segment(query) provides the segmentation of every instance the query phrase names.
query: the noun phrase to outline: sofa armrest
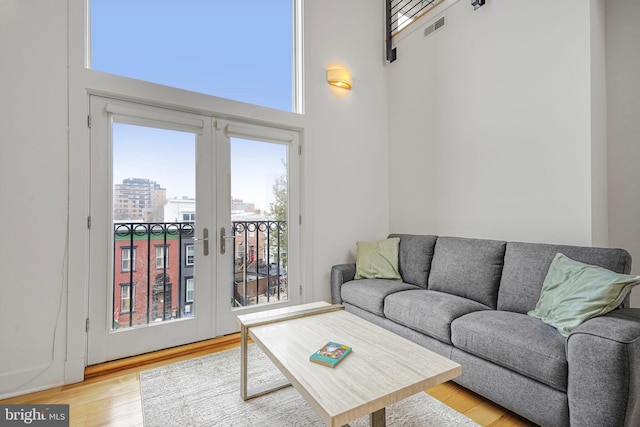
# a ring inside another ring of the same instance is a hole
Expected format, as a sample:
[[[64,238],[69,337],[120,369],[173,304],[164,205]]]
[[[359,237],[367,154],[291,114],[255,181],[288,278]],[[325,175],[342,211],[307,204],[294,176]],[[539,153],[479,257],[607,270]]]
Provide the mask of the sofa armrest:
[[[640,426],[640,309],[618,309],[605,316],[594,318],[582,324],[571,333],[567,340],[568,382],[568,395],[571,426],[600,426],[605,425],[628,426]]]
[[[331,270],[330,282],[331,286],[331,291],[332,303],[337,304],[342,304],[341,291],[341,287],[343,283],[353,280],[355,276],[356,268],[355,262],[352,264],[342,264],[333,266]]]

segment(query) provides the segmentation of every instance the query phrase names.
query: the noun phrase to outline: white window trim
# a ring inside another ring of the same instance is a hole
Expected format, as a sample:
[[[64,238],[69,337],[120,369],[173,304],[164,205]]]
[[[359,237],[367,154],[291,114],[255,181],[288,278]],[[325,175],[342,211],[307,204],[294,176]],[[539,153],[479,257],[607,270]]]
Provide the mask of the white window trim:
[[[185,283],[185,302],[188,303],[192,303],[194,302],[195,290],[195,280],[192,276],[191,278],[186,278]],[[191,291],[192,295],[189,299],[189,294]]]
[[[155,245],[155,262],[156,270],[161,270],[170,268],[169,255],[168,251],[170,244],[164,245]],[[158,255],[159,249],[162,253],[160,256]],[[164,263],[166,258],[166,264]]]
[[[120,298],[120,314],[129,314],[135,312],[135,283],[131,284],[127,283],[121,283],[120,286],[121,293]],[[129,299],[129,309],[125,311],[124,306],[124,301]],[[128,298],[124,298],[125,290],[129,293]]]
[[[185,246],[185,265],[189,266],[193,266],[195,263],[195,246],[192,244],[190,244]],[[191,257],[191,262],[189,262],[189,257]],[[189,251],[190,252],[192,253],[190,255]]]

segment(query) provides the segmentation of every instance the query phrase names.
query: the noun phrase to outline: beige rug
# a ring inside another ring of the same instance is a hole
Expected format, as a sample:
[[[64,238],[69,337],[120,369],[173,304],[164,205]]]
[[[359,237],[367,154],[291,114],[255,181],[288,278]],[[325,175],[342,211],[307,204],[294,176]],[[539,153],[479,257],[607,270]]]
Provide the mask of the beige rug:
[[[290,387],[244,402],[240,396],[239,386],[240,350],[237,348],[169,365],[140,373],[140,383],[145,427],[190,426],[263,426],[267,427],[310,426],[325,426],[323,422],[294,388]],[[387,408],[387,426],[442,427],[475,427],[479,425],[425,393],[420,393]],[[249,388],[284,377],[256,345],[249,345]],[[368,425],[368,416],[349,423],[353,427],[364,427]]]

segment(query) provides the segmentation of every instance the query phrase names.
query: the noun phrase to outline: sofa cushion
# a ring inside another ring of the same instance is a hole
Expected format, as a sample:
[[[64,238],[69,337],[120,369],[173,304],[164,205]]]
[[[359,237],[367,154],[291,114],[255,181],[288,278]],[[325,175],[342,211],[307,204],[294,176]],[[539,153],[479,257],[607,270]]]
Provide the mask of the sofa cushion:
[[[384,299],[384,315],[391,320],[451,345],[451,324],[453,320],[465,314],[480,310],[491,310],[487,306],[468,299],[441,292],[422,289],[418,290],[409,290],[391,294]]]
[[[426,289],[436,242],[438,238],[437,236],[429,235],[391,234],[389,238],[400,237],[399,254],[399,271],[404,282],[416,285]]]
[[[506,242],[502,241],[447,237],[439,237],[436,243],[428,284],[428,290],[440,291],[470,299],[492,308],[496,308],[499,284],[502,271]]]
[[[541,382],[561,391],[567,391],[567,366],[565,347],[566,339],[552,327],[524,314],[494,310],[470,313],[454,320],[451,326],[452,342],[455,347]]]
[[[402,280],[398,270],[399,248],[400,238],[390,238],[388,239],[371,242],[357,242],[357,250],[355,279],[379,279]]]
[[[527,313],[556,328],[562,334],[566,336],[574,329],[588,319],[606,314],[618,307],[631,291],[633,287],[640,284],[640,276],[633,276],[616,273],[603,268],[575,261],[559,252],[552,262],[543,284],[540,298],[534,310]]]
[[[413,285],[394,280],[378,279],[361,279],[347,282],[342,285],[341,290],[341,296],[343,301],[380,316],[384,316],[383,307],[384,298],[393,293],[413,289],[421,289]]]
[[[557,253],[562,253],[574,260],[608,269],[617,273],[629,274],[631,267],[631,258],[628,252],[622,249],[599,248],[529,243],[509,242],[507,246],[502,277],[498,297],[498,310],[526,313],[534,309],[540,297],[542,286],[550,265]]]

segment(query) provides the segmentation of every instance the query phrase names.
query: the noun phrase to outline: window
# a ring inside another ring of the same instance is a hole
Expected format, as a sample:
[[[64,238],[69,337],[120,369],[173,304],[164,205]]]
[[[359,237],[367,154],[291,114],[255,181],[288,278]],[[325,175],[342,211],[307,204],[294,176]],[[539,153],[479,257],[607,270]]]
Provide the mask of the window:
[[[135,284],[125,283],[121,284],[120,313],[128,313],[133,310],[135,312]]]
[[[187,278],[186,281],[186,298],[185,302],[190,303],[194,302],[194,293],[195,283],[194,278]]]
[[[135,247],[133,249],[129,247],[121,248],[121,272],[127,272],[132,270],[135,271],[136,269],[136,255],[137,251]]]
[[[442,0],[386,0],[386,60],[392,62],[396,60],[396,48],[394,47],[393,38],[401,31],[409,25],[417,21],[442,3]],[[434,24],[425,28],[425,37],[431,32],[441,28],[444,24],[444,16]]]
[[[246,2],[185,0],[161,2],[150,2],[138,0],[90,0],[90,65],[95,70],[197,92],[288,111],[294,111],[294,4],[300,0],[278,0]]]
[[[169,265],[168,246],[156,246],[155,250],[156,252],[155,259],[156,257],[156,269],[170,268],[169,267]]]
[[[195,257],[194,245],[187,245],[186,248],[186,256],[185,261],[186,265],[194,265],[194,255]]]
[[[189,222],[190,221],[195,221],[195,213],[183,213],[182,216],[182,220],[185,221]]]

